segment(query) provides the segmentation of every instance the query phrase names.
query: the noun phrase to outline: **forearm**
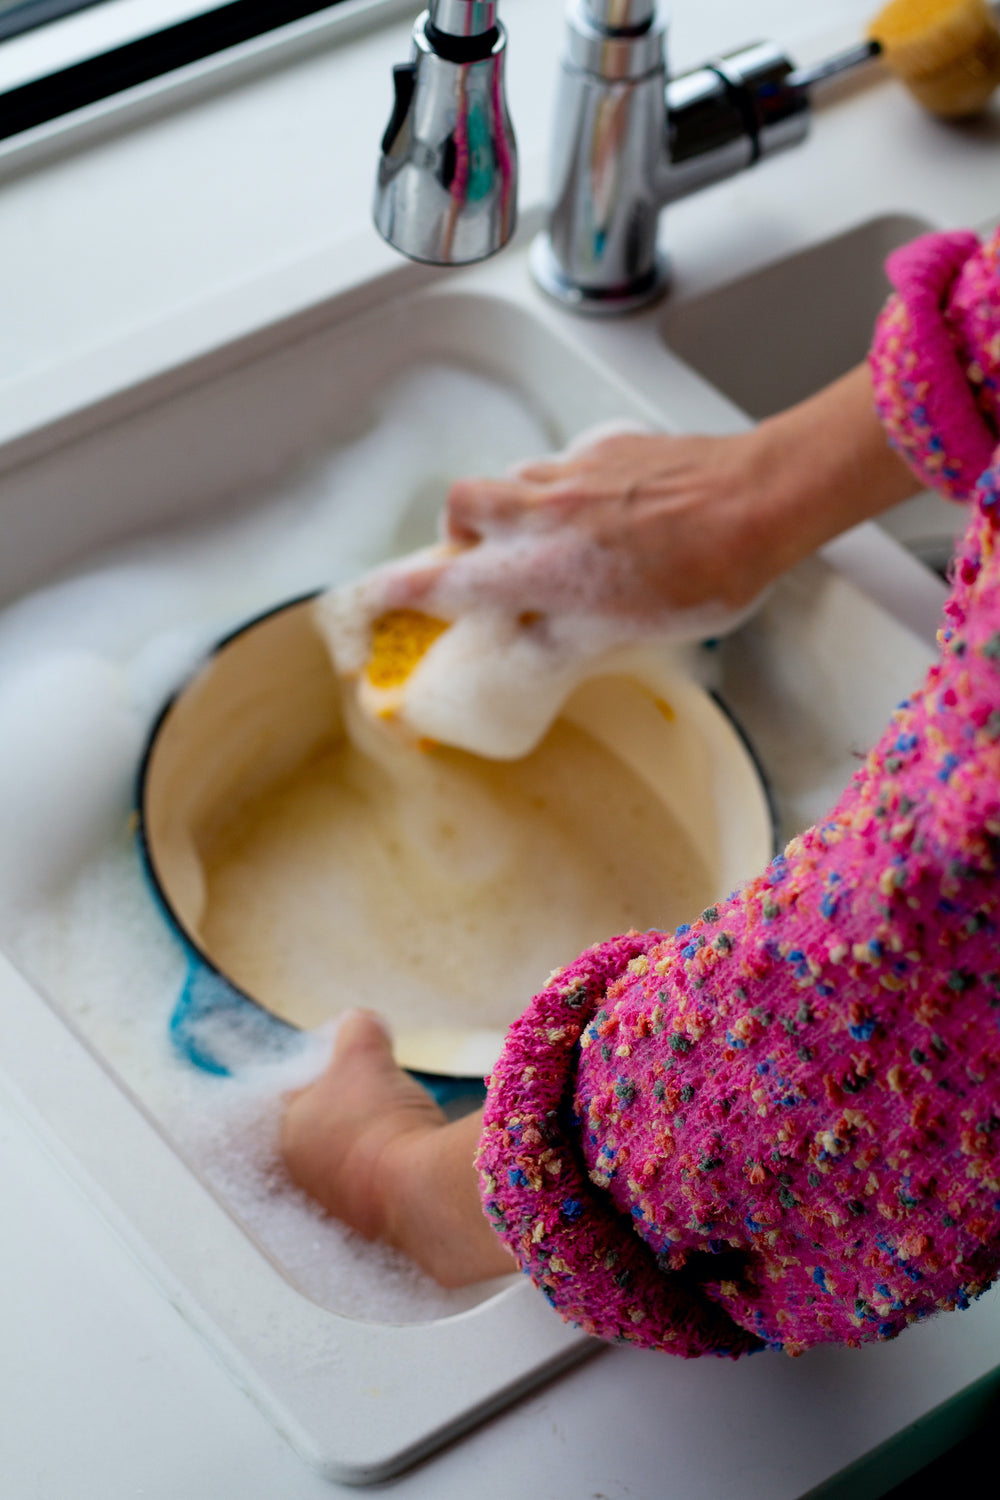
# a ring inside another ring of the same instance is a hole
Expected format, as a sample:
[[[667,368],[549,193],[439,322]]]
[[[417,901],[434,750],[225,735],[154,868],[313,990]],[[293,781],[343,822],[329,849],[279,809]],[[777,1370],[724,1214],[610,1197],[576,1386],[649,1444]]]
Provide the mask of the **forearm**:
[[[386,1219],[384,1238],[404,1251],[443,1286],[456,1287],[510,1273],[518,1267],[489,1224],[482,1209],[473,1163],[482,1129],[482,1110],[436,1129],[411,1142],[389,1164],[385,1187]]]
[[[755,461],[759,468],[760,522],[770,548],[769,564],[775,575],[798,562],[850,527],[872,518],[919,491],[919,482],[889,445],[876,412],[869,365],[861,364],[837,381],[800,404],[761,423],[755,435]]]

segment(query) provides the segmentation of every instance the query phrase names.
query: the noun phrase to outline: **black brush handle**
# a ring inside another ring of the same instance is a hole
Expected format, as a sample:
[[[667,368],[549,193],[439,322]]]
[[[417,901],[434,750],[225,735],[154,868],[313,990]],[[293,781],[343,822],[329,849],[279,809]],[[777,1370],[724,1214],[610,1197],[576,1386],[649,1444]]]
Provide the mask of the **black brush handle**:
[[[880,54],[882,49],[880,42],[872,40],[857,44],[819,63],[793,71],[786,80],[786,86],[790,88],[805,91],[816,85],[850,71]]]

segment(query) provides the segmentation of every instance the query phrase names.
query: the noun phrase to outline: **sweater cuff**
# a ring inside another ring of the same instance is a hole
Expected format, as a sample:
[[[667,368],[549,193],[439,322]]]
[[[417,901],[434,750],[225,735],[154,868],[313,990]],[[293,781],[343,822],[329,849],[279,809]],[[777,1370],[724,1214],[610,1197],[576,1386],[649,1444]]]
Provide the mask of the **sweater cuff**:
[[[870,356],[876,407],[891,446],[898,451],[920,481],[951,499],[966,501],[991,459],[996,440],[980,410],[946,316],[954,285],[967,262],[980,251],[979,240],[971,232],[959,232],[925,235],[891,254],[885,266],[896,293],[879,317]]]
[[[580,1036],[603,1002],[609,984],[664,937],[661,933],[632,932],[588,951],[553,978],[508,1033],[504,1051],[488,1083],[483,1132],[477,1157],[485,1213],[496,1231],[561,1316],[600,1338],[650,1347],[688,1357],[710,1353],[733,1356],[763,1347],[693,1284],[663,1267],[632,1225],[589,1180],[578,1143],[581,1124],[573,1115],[572,1100]]]

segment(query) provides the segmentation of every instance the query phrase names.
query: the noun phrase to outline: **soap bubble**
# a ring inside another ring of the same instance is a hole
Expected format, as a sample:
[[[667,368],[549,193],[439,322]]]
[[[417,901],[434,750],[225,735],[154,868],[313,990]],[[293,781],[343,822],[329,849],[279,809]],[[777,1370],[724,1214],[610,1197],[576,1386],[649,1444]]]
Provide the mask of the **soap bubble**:
[[[499,472],[526,453],[551,448],[553,434],[509,389],[466,371],[432,365],[380,392],[368,429],[351,442],[311,456],[284,485],[242,500],[238,514],[109,550],[75,575],[11,604],[0,616],[0,941],[33,982],[53,1000],[199,1175],[283,1273],[318,1304],[349,1316],[403,1323],[445,1316],[473,1304],[485,1291],[444,1292],[395,1251],[369,1244],[324,1215],[286,1178],[277,1144],[285,1095],[320,1073],[333,1043],[330,1027],[305,1037],[293,1056],[231,1051],[234,1076],[217,1078],[192,1068],[170,1046],[167,1025],[185,981],[187,960],[151,894],[136,853],[128,819],[140,749],[157,711],[213,643],[241,622],[289,598],[355,575],[393,552],[432,541],[448,484],[465,472]]]

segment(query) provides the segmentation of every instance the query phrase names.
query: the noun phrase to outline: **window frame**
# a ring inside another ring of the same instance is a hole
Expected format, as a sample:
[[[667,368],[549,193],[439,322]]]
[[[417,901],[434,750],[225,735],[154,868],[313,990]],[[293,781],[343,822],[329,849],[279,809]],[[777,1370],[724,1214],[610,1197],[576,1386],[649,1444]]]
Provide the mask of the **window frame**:
[[[13,4],[0,9],[0,42],[22,35],[40,26],[61,20],[102,2],[102,0],[16,0]]]
[[[123,121],[150,101],[175,92],[181,98],[210,79],[255,67],[328,41],[343,40],[405,16],[416,16],[421,0],[226,0],[215,6],[203,0],[86,0],[75,12],[0,42],[0,173],[35,148],[112,117]]]

